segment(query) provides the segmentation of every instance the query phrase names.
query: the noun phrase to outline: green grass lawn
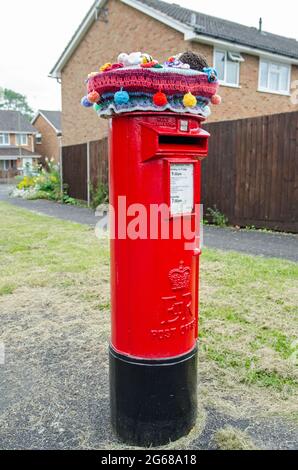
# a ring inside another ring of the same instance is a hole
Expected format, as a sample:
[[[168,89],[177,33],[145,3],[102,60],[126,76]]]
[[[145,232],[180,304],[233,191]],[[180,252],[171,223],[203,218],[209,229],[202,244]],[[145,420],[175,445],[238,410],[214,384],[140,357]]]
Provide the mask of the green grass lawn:
[[[233,417],[264,417],[277,416],[298,422],[297,403],[297,343],[298,265],[287,261],[250,256],[231,252],[224,252],[205,248],[201,260],[199,370],[199,396],[200,406],[219,410]],[[84,354],[80,356],[80,346],[88,334],[89,355],[99,347],[104,352],[109,336],[109,250],[107,240],[97,240],[92,228],[32,213],[1,202],[0,207],[0,264],[1,268],[0,295],[2,330],[0,340],[7,344],[15,344],[15,354],[23,341],[29,341],[32,349],[39,348],[51,338],[61,337],[67,332],[74,331],[73,344],[79,346],[75,351],[77,361],[84,363]],[[53,317],[46,316],[49,309],[54,312]],[[222,440],[223,432],[218,439]]]

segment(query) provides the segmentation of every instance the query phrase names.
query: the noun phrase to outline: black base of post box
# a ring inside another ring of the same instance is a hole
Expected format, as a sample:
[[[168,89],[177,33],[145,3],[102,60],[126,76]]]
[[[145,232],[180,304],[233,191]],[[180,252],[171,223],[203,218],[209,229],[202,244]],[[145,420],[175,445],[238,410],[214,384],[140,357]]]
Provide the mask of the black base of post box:
[[[165,445],[188,434],[195,424],[197,415],[197,347],[188,354],[174,358],[163,360],[149,360],[133,359],[127,356],[118,354],[110,346],[110,390],[112,427],[118,437],[128,444],[147,447]]]

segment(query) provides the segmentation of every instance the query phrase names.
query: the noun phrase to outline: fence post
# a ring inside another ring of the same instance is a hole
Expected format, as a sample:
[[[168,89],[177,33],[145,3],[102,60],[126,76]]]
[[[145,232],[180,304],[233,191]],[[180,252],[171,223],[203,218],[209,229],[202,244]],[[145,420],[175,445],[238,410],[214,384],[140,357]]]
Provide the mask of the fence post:
[[[87,202],[89,208],[90,206],[90,170],[90,141],[88,141],[87,144]]]
[[[58,135],[59,149],[59,154],[60,172],[60,184],[61,198],[62,203],[63,201],[63,180],[63,163],[62,144],[62,134],[60,134]]]

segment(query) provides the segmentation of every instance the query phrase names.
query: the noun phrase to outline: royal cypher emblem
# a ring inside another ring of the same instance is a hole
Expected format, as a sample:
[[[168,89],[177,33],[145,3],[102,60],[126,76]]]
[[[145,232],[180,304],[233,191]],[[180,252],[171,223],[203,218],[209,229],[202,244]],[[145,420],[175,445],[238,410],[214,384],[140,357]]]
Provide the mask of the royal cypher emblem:
[[[172,286],[172,290],[174,291],[187,288],[189,286],[190,280],[190,271],[191,273],[190,267],[185,267],[183,261],[180,262],[180,267],[174,269],[169,272],[169,278]]]

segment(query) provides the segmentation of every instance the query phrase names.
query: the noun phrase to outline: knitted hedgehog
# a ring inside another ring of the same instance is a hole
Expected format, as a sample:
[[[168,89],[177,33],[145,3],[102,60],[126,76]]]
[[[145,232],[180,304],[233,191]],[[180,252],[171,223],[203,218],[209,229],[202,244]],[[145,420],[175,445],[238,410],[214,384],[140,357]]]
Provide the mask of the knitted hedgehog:
[[[203,69],[208,67],[208,64],[204,56],[196,54],[190,51],[186,51],[179,56],[179,60],[183,63],[189,65],[191,69],[199,71],[202,71]]]

